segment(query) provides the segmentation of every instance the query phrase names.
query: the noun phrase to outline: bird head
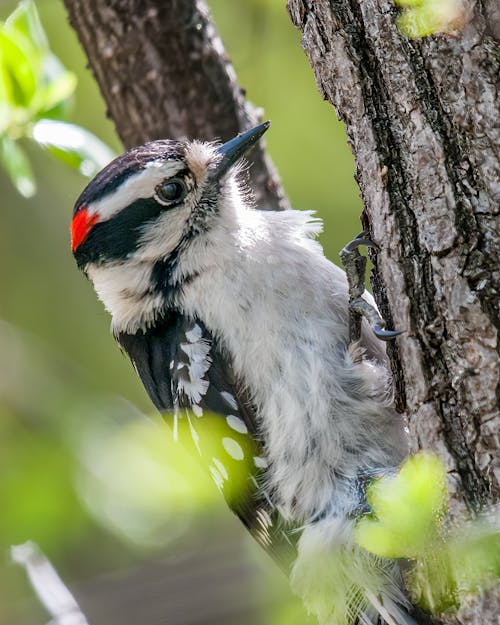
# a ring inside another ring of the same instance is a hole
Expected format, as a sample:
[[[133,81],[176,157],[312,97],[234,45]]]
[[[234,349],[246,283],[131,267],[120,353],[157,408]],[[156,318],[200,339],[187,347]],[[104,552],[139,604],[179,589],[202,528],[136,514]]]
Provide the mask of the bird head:
[[[156,140],[131,149],[108,164],[86,187],[76,202],[71,226],[72,250],[79,267],[85,270],[91,265],[103,265],[132,258],[151,259],[164,258],[174,251],[183,240],[193,237],[209,228],[211,218],[217,214],[237,162],[249,151],[269,127],[268,121],[220,145],[195,141]]]
[[[238,162],[270,127],[267,121],[223,144],[188,141],[157,140],[132,149],[108,164],[88,185],[77,200],[71,225],[72,250],[78,265],[91,280],[98,295],[113,318],[113,328],[132,332],[148,326],[176,301],[187,281],[197,274],[201,256],[200,250],[206,249],[209,236],[214,234],[226,207],[231,205],[239,197],[238,186],[234,184]],[[212,241],[210,249],[217,251],[217,243]]]

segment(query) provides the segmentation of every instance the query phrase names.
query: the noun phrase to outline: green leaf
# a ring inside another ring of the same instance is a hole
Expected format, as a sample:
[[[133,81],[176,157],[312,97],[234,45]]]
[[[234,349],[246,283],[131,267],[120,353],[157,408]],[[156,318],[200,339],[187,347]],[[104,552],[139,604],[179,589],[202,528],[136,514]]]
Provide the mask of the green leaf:
[[[43,80],[45,83],[49,83],[57,81],[62,76],[68,73],[68,71],[59,59],[53,53],[49,52],[44,55],[43,62],[42,72],[43,76]]]
[[[76,76],[71,72],[64,70],[58,77],[39,87],[31,106],[32,110],[35,111],[37,116],[44,116],[70,98],[73,94],[76,88],[77,82]],[[61,110],[60,113],[65,114]]]
[[[42,26],[36,6],[31,0],[22,0],[14,11],[7,19],[5,23],[5,30],[14,30],[31,40],[38,49],[42,52],[49,52],[49,47],[47,38],[44,30]]]
[[[420,6],[424,4],[425,0],[395,0],[396,4],[401,7],[415,7]]]
[[[397,18],[397,26],[402,33],[409,38],[419,38],[443,31],[443,23],[439,16],[436,12],[432,4],[428,3],[406,11]]]
[[[32,124],[38,120],[49,118],[60,119],[66,117],[70,109],[71,99],[75,91],[77,81],[75,75],[67,70],[57,57],[50,52],[47,39],[34,4],[31,0],[22,0],[18,7],[10,16],[4,24],[0,24],[0,135],[7,134],[14,140],[30,135]],[[89,164],[94,160],[94,156],[85,153],[85,147],[74,149],[63,141],[58,146],[47,140],[47,147],[73,166],[84,171],[93,171]],[[102,149],[87,137],[85,143],[97,150],[98,160]]]
[[[461,530],[450,544],[450,558],[460,587],[468,591],[473,591],[479,586],[486,587],[500,578],[500,534],[498,530],[498,518],[496,526],[487,519],[478,518]]]
[[[7,136],[3,136],[0,142],[0,159],[5,170],[19,193],[26,198],[32,197],[36,191],[36,185],[30,162],[19,144]]]
[[[0,30],[0,77],[2,84],[3,99],[13,107],[19,109],[10,115],[10,123],[15,127],[15,134],[20,134],[27,122],[52,114],[66,115],[68,108],[62,105],[75,93],[76,77],[64,67],[57,57],[50,52],[47,40],[34,5],[30,0],[25,0],[9,18]],[[6,123],[4,118],[4,128]]]
[[[408,580],[414,602],[427,611],[433,614],[443,612],[450,609],[458,608],[460,601],[455,571],[453,570],[447,545],[443,542],[416,563],[412,570],[408,572]]]
[[[47,119],[42,119],[33,126],[31,135],[36,142],[62,161],[74,168],[84,175],[89,177],[94,175],[114,158],[114,154],[109,147],[88,131],[76,125],[64,122]]]
[[[7,92],[7,86],[5,80],[4,73],[2,68],[1,59],[0,62],[0,137],[4,134],[10,124],[12,116],[12,107],[8,99]]]
[[[400,31],[409,38],[419,38],[440,33],[449,33],[462,29],[467,21],[467,13],[464,9],[463,3],[458,0],[395,0],[398,5],[407,9],[397,18],[397,24]]]
[[[440,460],[431,454],[421,453],[409,458],[402,466],[396,477],[384,477],[371,484],[367,491],[367,499],[374,513],[369,517],[363,517],[358,523],[356,529],[356,542],[365,549],[384,557],[417,557],[439,536],[439,526],[446,507],[446,472]]]
[[[497,584],[500,576],[500,535],[498,531],[498,520],[481,516],[450,530],[447,540],[433,546],[416,564],[409,574],[408,580],[415,601],[423,608],[432,613],[443,612],[448,609],[459,607],[462,596],[476,591],[480,588],[486,589]]]
[[[4,96],[11,105],[22,107],[28,107],[35,93],[40,69],[40,57],[35,54],[30,54],[29,46],[25,37],[15,32],[8,32],[4,29],[0,29],[0,69],[4,86]]]
[[[435,455],[421,452],[410,458],[404,463],[396,476],[382,478],[371,484],[367,490],[367,498],[372,508],[372,514],[361,518],[355,527],[355,542],[362,548],[381,557],[414,559],[415,563],[406,576],[413,602],[431,613],[437,613],[457,608],[464,594],[476,591],[479,587],[486,588],[498,582],[500,575],[500,536],[498,532],[498,520],[493,513],[458,525],[456,519],[453,526],[445,527],[444,520],[447,508],[446,481],[446,469]]]

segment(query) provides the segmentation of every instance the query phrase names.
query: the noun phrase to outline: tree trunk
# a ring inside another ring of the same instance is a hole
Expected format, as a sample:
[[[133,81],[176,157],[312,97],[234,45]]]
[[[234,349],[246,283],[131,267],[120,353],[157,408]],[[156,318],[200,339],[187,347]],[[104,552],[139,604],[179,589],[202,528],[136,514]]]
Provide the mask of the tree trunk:
[[[211,21],[209,11],[203,0],[114,0],[110,3],[99,0],[64,0],[72,26],[76,30],[108,108],[108,114],[114,122],[119,136],[127,148],[158,138],[196,138],[208,140],[220,139],[225,141],[259,122],[256,109],[245,101],[244,94],[237,83],[235,73]],[[275,210],[288,207],[276,171],[260,146],[251,153],[251,183],[260,205]]]
[[[393,327],[406,330],[390,351],[399,405],[407,413],[414,448],[432,449],[440,454],[448,468],[453,491],[453,512],[479,509],[497,502],[500,489],[500,424],[499,401],[500,249],[498,144],[499,138],[497,91],[499,47],[492,31],[495,15],[494,0],[479,1],[464,18],[463,30],[455,37],[438,35],[411,41],[399,32],[395,22],[398,11],[390,0],[288,0],[288,8],[294,23],[303,33],[302,44],[312,66],[320,93],[335,107],[346,128],[357,166],[357,176],[364,202],[363,220],[381,249],[376,258],[373,285],[378,304]],[[491,594],[459,614],[460,623],[497,623],[500,605]]]

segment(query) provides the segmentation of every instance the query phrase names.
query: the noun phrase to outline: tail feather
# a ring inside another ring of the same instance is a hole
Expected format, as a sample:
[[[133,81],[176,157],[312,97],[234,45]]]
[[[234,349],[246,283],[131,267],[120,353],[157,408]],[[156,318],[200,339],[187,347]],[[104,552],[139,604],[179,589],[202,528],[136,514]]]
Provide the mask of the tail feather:
[[[414,620],[406,608],[409,603],[405,600],[404,604],[399,604],[387,597],[376,598],[368,590],[366,593],[368,599],[378,612],[380,619],[382,619],[381,623],[385,623],[388,625],[421,625],[416,621]]]
[[[295,593],[300,596],[307,610],[317,616],[320,625],[428,625],[429,621],[420,619],[418,612],[404,594],[398,562],[375,557],[354,543],[352,530],[354,521],[343,518],[328,518],[305,527],[298,544],[298,556],[291,573],[291,585]]]

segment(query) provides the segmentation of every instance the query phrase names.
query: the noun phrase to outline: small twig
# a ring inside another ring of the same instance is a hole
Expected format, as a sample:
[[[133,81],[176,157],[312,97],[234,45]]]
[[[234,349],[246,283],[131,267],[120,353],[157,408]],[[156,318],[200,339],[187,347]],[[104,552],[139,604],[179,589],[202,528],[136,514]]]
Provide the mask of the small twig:
[[[60,577],[51,563],[34,542],[29,541],[23,544],[10,547],[12,560],[25,568],[31,584],[40,601],[52,617],[48,625],[88,625],[88,621],[80,609],[75,599]]]

